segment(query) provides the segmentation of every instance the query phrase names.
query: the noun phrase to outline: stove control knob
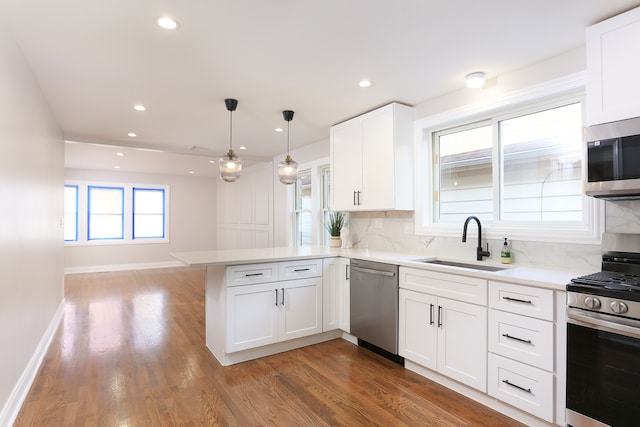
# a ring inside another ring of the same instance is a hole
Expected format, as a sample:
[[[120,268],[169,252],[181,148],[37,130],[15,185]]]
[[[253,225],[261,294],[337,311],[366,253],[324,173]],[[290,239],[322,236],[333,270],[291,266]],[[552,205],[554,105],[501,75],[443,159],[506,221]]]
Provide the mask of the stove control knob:
[[[624,302],[618,301],[615,301],[611,302],[610,307],[611,311],[617,314],[622,314],[627,312],[628,311],[628,307]]]
[[[584,299],[584,302],[585,306],[591,309],[597,309],[601,307],[601,303],[599,299],[595,297],[589,296]]]

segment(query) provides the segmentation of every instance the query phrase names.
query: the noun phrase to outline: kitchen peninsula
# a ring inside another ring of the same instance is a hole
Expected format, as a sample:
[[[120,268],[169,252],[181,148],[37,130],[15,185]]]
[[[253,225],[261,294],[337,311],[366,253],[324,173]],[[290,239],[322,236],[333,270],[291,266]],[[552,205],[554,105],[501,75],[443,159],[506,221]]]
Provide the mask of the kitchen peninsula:
[[[564,418],[565,286],[577,273],[467,260],[443,259],[433,255],[334,249],[320,247],[284,248],[202,251],[173,253],[174,257],[191,267],[206,267],[206,345],[222,365],[229,365],[341,337],[355,342],[349,331],[349,282],[336,278],[347,274],[350,259],[354,258],[398,265],[400,269],[399,354],[405,358],[405,367],[517,419],[530,423],[535,420],[558,424]],[[448,359],[455,348],[464,349],[469,337],[464,336],[466,315],[473,312],[483,331],[473,336],[480,345],[484,368],[471,381],[451,375],[451,364],[464,364],[464,358]],[[422,314],[431,304],[443,309],[445,326],[436,328],[440,338],[428,345],[430,331],[421,319]],[[431,353],[435,348],[443,346],[446,356]],[[466,285],[474,283],[473,297]],[[336,313],[348,319],[335,320]],[[514,336],[527,344],[514,340]]]

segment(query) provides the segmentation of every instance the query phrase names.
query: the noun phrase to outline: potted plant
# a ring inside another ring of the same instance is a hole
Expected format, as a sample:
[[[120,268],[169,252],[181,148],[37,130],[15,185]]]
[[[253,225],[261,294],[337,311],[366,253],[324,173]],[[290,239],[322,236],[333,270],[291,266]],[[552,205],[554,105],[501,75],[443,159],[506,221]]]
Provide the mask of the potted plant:
[[[344,225],[345,221],[345,214],[339,211],[329,212],[329,219],[327,224],[325,225],[330,234],[331,238],[330,243],[330,247],[341,247],[340,232]]]

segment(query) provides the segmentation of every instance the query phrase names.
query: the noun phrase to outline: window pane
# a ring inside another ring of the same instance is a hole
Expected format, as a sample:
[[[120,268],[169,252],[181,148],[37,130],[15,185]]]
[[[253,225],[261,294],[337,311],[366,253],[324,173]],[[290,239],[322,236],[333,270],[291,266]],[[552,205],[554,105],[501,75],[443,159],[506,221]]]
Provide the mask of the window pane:
[[[473,214],[483,219],[492,219],[493,213],[492,148],[493,141],[491,124],[453,132],[449,131],[436,134],[436,141],[435,152],[439,155],[437,183],[439,183],[438,200],[434,217],[437,222],[462,222],[468,215]]]
[[[310,169],[298,173],[296,185],[296,199],[295,203],[296,217],[296,246],[305,246],[313,244],[312,237],[312,217],[311,213],[312,207],[312,196],[311,173]]]
[[[165,217],[164,213],[165,203],[165,192],[161,189],[147,189],[133,188],[133,238],[164,238],[165,234]]]
[[[88,202],[89,210],[88,221],[89,225],[88,236],[88,240],[99,239],[123,239],[123,202],[124,188],[95,187],[88,186]]]
[[[64,241],[78,241],[78,186],[69,186],[65,185],[64,200]]]
[[[577,103],[515,118],[501,121],[499,125],[503,164],[503,172],[501,198],[501,219],[512,221],[579,221],[583,220],[582,173],[582,120],[581,105]]]

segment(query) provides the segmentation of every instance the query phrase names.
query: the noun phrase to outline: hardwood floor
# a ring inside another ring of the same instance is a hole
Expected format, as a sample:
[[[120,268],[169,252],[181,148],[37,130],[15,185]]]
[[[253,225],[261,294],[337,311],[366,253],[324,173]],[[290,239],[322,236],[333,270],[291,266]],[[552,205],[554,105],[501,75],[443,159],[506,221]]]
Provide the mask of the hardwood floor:
[[[204,346],[204,270],[176,268],[138,271],[68,275],[65,284],[66,305],[64,319],[14,426],[107,426],[112,427],[165,426],[513,426],[521,424],[398,366],[377,355],[341,339],[223,368]]]

